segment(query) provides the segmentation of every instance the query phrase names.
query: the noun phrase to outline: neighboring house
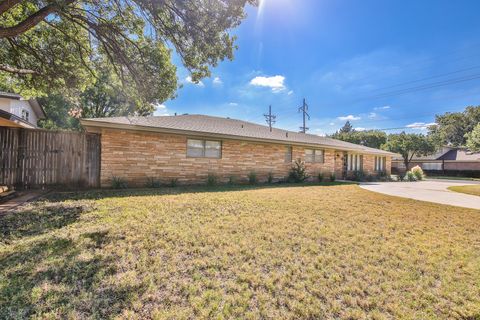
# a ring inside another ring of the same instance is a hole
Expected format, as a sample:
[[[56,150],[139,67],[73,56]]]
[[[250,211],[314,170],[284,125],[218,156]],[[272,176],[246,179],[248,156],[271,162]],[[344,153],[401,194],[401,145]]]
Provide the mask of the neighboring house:
[[[390,174],[392,153],[325,137],[283,130],[274,128],[270,131],[269,127],[233,119],[199,115],[179,115],[181,116],[100,118],[96,119],[84,119],[80,121],[88,132],[101,134],[101,186],[109,186],[113,176],[126,179],[131,186],[144,186],[148,178],[155,178],[167,182],[175,178],[181,183],[205,183],[208,174],[215,174],[220,181],[227,182],[231,176],[238,181],[246,181],[249,173],[255,172],[260,181],[265,181],[270,173],[277,180],[284,178],[297,158],[305,161],[308,172],[313,178],[321,171],[327,179],[334,172],[337,179],[344,178],[359,170],[371,175]]]
[[[19,95],[10,93],[0,92],[0,127],[6,127],[33,128],[37,128],[37,121],[46,117],[43,109],[36,99],[25,100]]]
[[[433,174],[437,173],[440,174],[446,173],[450,174],[473,173],[477,172],[477,175],[480,175],[480,153],[473,153],[464,148],[450,147],[444,147],[431,156],[413,157],[409,165],[410,169],[414,166],[419,165],[423,170]],[[394,156],[392,162],[392,170],[400,172],[405,171],[405,167],[402,158]]]

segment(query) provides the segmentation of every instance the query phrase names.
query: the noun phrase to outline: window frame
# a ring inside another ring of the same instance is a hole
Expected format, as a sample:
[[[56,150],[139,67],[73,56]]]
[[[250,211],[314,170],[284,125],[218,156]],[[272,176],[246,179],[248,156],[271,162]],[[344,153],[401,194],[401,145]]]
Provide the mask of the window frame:
[[[29,120],[30,116],[30,112],[26,109],[22,109],[21,114],[21,118],[26,121],[29,122],[30,118]]]
[[[363,154],[353,153],[348,153],[347,156],[347,171],[350,172],[363,171],[363,163],[364,165],[363,158]]]
[[[386,157],[384,156],[375,156],[375,168],[374,166],[375,172],[385,172],[386,170]]]
[[[291,163],[293,160],[293,147],[291,146],[285,146],[285,163]]]
[[[306,163],[325,163],[325,150],[323,149],[319,149],[305,148],[304,151],[304,159]],[[311,161],[307,160],[307,151],[312,151],[311,158],[312,156]],[[317,162],[317,158],[318,154],[316,153],[321,153],[321,157]]]
[[[209,139],[192,137],[186,139],[186,157],[188,158],[192,158],[213,159],[221,159],[223,155],[223,143],[221,140]],[[189,141],[191,140],[202,141],[202,154],[199,156],[195,156],[189,155]],[[208,156],[206,156],[207,144],[207,142],[215,142],[219,144],[219,155],[214,157]]]

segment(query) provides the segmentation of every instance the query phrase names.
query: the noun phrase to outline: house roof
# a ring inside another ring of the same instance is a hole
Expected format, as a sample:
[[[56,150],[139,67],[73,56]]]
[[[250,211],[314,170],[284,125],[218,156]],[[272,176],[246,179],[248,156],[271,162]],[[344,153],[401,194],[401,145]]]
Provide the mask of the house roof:
[[[470,152],[467,149],[459,147],[453,147],[445,146],[440,148],[437,152],[431,155],[418,157],[414,156],[411,160],[415,162],[428,161],[437,161],[441,160],[456,161],[480,161],[480,153],[476,153]],[[393,157],[393,160],[399,161],[403,159],[400,155]]]
[[[275,128],[270,131],[270,127],[240,120],[202,115],[179,115],[177,116],[159,116],[137,117],[120,117],[85,119],[81,120],[82,125],[86,127],[100,127],[115,128],[183,134],[198,136],[210,136],[234,139],[265,141],[276,143],[283,143],[318,146],[362,153],[385,155],[394,155],[393,153],[321,136],[301,133]]]
[[[469,152],[465,149],[451,149],[444,154],[436,160],[446,160],[465,161],[480,161],[480,153],[475,153]]]
[[[28,101],[28,102],[34,111],[38,119],[44,119],[46,116],[45,112],[43,108],[36,99],[23,99],[23,97],[22,96],[18,94],[0,91],[0,98],[4,98],[18,100],[24,100]]]

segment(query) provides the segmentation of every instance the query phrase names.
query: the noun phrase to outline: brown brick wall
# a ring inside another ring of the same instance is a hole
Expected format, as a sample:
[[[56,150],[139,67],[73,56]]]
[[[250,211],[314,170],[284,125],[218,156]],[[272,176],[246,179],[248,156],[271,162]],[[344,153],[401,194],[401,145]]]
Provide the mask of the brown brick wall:
[[[166,183],[175,178],[181,183],[205,183],[209,173],[214,173],[221,181],[226,182],[232,174],[239,181],[247,181],[249,172],[256,171],[259,181],[265,181],[270,171],[277,180],[286,176],[292,164],[285,162],[286,145],[250,142],[235,140],[222,140],[222,159],[186,158],[186,151],[187,136],[168,134],[121,130],[102,129],[101,181],[101,186],[109,187],[112,176],[121,177],[127,180],[130,186],[144,186],[148,178],[155,178]],[[316,177],[318,172],[323,172],[328,177],[335,167],[335,150],[325,150],[325,163],[306,163],[307,169],[311,177]],[[293,146],[293,159],[304,159],[304,147]]]

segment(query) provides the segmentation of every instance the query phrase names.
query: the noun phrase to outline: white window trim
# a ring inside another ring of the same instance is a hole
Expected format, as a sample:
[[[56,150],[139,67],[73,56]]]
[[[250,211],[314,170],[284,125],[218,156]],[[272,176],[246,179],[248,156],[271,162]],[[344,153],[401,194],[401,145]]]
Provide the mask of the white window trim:
[[[189,158],[197,158],[216,159],[220,159],[222,158],[223,150],[223,145],[222,141],[218,140],[203,139],[193,138],[187,138],[186,145],[186,157]],[[200,156],[192,156],[188,154],[188,148],[189,150],[188,144],[189,140],[195,140],[202,141],[203,148],[202,149],[202,155]],[[218,142],[220,145],[220,152],[218,157],[208,157],[204,154],[206,154],[206,146],[207,142]]]
[[[322,149],[313,149],[305,148],[304,151],[305,162],[310,163],[325,163],[325,151]],[[307,149],[312,151],[312,161],[307,161],[306,154]],[[317,156],[317,152],[319,152],[321,153],[321,157],[320,161],[318,161],[316,160]]]
[[[362,171],[363,169],[363,158],[362,160],[363,155],[361,154],[354,154],[351,153],[347,154],[347,171],[351,172],[358,171]]]

